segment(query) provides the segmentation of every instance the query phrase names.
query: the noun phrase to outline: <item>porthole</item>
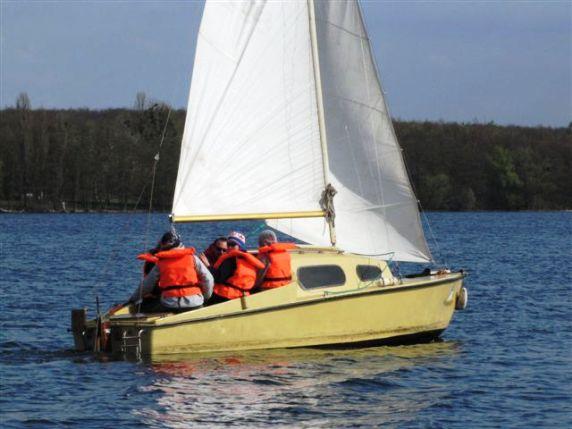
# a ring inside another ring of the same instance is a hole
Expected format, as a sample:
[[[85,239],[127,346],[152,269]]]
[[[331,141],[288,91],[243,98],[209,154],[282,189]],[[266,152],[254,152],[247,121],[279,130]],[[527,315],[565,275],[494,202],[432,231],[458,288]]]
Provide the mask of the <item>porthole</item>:
[[[299,282],[306,289],[310,289],[337,286],[341,286],[345,284],[346,279],[344,271],[338,265],[318,265],[316,266],[308,266],[299,268],[297,272]]]
[[[361,281],[372,281],[381,279],[382,274],[382,270],[378,266],[372,265],[357,265],[356,269],[358,277]]]

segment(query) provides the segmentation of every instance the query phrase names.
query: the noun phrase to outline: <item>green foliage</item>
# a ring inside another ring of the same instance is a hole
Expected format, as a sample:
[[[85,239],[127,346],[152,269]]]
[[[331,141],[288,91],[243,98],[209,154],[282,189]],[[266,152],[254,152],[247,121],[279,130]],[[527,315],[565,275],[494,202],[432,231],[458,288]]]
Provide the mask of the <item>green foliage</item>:
[[[423,207],[428,210],[559,210],[572,208],[572,125],[565,128],[501,126],[493,124],[468,124],[394,121],[394,125],[405,155],[412,182]]]
[[[455,205],[452,207],[458,210],[469,211],[474,210],[477,206],[477,202],[475,194],[471,187],[462,189],[455,200]]]
[[[149,205],[151,182],[155,155],[160,151],[160,160],[157,166],[152,209],[169,210],[171,204],[179,154],[180,134],[184,120],[184,111],[174,111],[169,114],[170,108],[164,104],[147,100],[146,96],[140,92],[137,97],[138,110],[114,109],[100,111],[78,110],[29,110],[30,100],[25,94],[19,96],[15,108],[4,109],[1,116],[0,129],[3,149],[0,154],[0,197],[28,210],[61,210],[63,201],[67,210],[119,210],[146,209]]]
[[[494,146],[491,153],[488,157],[490,174],[490,192],[492,200],[498,205],[506,207],[511,210],[523,208],[523,203],[520,191],[523,185],[522,181],[516,171],[512,155],[507,149],[501,146]]]
[[[84,110],[32,110],[29,97],[23,92],[17,99],[15,108],[3,109],[0,118],[0,135],[2,146],[0,153],[0,199],[9,201],[11,207],[32,210],[61,210],[63,201],[68,210],[119,210],[146,209],[149,204],[151,179],[155,155],[159,152],[152,206],[155,210],[170,210],[176,177],[185,113],[182,109],[171,111],[165,104],[149,100],[144,93],[137,94],[133,109]],[[572,208],[572,125],[560,128],[500,126],[493,124],[468,124],[394,121],[396,132],[402,147],[413,185],[424,209],[431,210],[514,210],[518,209],[549,210]]]
[[[423,206],[429,206],[436,210],[445,210],[449,209],[449,197],[451,193],[452,186],[448,174],[440,173],[435,175],[427,175],[421,184],[419,198],[421,198],[423,202]]]

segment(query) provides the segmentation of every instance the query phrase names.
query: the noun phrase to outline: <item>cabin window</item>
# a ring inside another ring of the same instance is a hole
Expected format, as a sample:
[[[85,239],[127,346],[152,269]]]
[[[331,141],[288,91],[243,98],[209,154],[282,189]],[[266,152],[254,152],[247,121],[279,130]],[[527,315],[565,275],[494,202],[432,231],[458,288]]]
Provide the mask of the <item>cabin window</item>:
[[[359,265],[356,267],[357,275],[361,281],[372,281],[381,279],[382,274],[382,270],[378,266],[372,265]]]
[[[338,265],[320,265],[318,266],[308,266],[299,268],[297,272],[299,282],[305,289],[309,289],[344,285],[346,279],[344,271]]]

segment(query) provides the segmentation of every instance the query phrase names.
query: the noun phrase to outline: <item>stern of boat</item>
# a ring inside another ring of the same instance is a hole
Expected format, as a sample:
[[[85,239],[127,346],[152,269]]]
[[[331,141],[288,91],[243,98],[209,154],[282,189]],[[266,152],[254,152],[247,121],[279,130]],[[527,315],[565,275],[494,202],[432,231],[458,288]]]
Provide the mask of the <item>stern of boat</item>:
[[[71,332],[73,336],[74,344],[74,349],[79,352],[104,352],[108,353],[113,351],[111,337],[111,318],[120,317],[125,317],[132,318],[136,311],[135,305],[130,304],[119,304],[109,309],[107,313],[91,319],[88,318],[88,312],[87,308],[75,309],[71,309]]]

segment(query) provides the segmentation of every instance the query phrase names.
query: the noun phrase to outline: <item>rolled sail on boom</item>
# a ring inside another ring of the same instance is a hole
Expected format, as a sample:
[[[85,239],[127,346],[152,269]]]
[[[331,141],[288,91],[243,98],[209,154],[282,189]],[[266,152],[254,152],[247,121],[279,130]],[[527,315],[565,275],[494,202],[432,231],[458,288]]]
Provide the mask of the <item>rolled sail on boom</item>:
[[[200,27],[173,206],[174,221],[265,218],[272,227],[311,244],[330,245],[330,235],[319,198],[329,182],[338,192],[334,199],[337,246],[345,251],[404,261],[424,262],[431,259],[420,222],[416,198],[412,191],[385,102],[359,6],[356,1],[228,2],[207,1]]]

